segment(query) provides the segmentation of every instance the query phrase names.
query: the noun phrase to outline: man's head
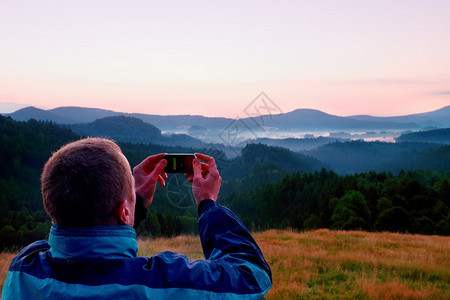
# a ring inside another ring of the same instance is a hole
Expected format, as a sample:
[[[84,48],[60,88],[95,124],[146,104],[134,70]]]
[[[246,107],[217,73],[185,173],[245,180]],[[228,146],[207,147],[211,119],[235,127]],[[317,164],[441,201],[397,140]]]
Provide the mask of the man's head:
[[[41,179],[41,185],[44,207],[54,223],[65,227],[86,227],[127,223],[124,217],[119,215],[124,206],[128,207],[132,225],[134,218],[134,185],[130,167],[126,159],[117,144],[109,140],[100,138],[87,138],[67,144],[53,154],[44,167]]]

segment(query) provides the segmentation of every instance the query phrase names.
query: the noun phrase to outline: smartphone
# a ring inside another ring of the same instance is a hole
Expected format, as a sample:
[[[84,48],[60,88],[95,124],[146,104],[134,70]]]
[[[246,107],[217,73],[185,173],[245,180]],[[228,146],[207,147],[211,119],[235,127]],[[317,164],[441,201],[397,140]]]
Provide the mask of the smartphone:
[[[195,154],[185,153],[169,153],[165,155],[162,157],[167,160],[167,164],[164,171],[167,173],[193,173],[193,158],[194,160],[196,158]]]

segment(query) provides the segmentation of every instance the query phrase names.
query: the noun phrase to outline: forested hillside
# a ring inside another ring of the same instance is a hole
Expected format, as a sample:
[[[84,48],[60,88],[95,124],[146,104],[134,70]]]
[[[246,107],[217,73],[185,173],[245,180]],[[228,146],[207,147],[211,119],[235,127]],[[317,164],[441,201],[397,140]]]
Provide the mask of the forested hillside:
[[[143,143],[139,144],[119,142],[132,167],[149,155],[164,152],[202,152],[215,156],[223,179],[220,197],[220,202],[232,208],[252,229],[283,228],[290,227],[300,229],[323,227],[341,229],[387,230],[443,234],[450,235],[449,222],[450,193],[449,182],[449,146],[436,147],[425,144],[405,144],[398,149],[384,143],[337,143],[325,146],[313,153],[315,157],[293,152],[284,148],[250,143],[242,151],[240,156],[230,160],[217,148],[191,148]],[[52,123],[35,121],[19,122],[0,116],[0,222],[0,249],[10,249],[47,236],[51,223],[43,209],[40,191],[40,173],[45,162],[60,146],[81,137],[69,129]],[[191,192],[191,186],[182,175],[171,174],[165,188],[157,188],[154,201],[149,211],[149,218],[140,225],[137,234],[151,236],[171,236],[183,233],[196,233],[197,213]],[[400,174],[381,171],[342,175],[325,169],[333,167],[346,173],[361,160],[387,163],[388,152],[399,159],[393,162]],[[418,169],[430,169],[425,171],[403,172],[400,168],[412,169],[411,162],[415,162]],[[334,164],[330,163],[334,156]]]
[[[16,122],[11,119],[0,116],[0,222],[0,250],[19,244],[25,244],[47,235],[50,227],[50,222],[43,209],[40,191],[40,175],[42,167],[53,151],[57,150],[60,146],[79,137],[69,129],[61,128],[51,123],[32,120],[25,122]]]
[[[437,171],[442,170],[450,171],[450,145],[442,145],[436,144],[404,142],[398,143],[353,141],[349,142],[337,142],[325,145],[314,150],[303,152],[322,162],[330,169],[335,171],[340,174],[347,174],[374,171],[382,172],[384,171],[396,174],[402,171],[429,169]]]
[[[424,131],[415,132],[403,134],[396,139],[397,142],[418,142],[433,143],[446,144],[450,144],[450,128],[443,129],[439,129]]]
[[[397,176],[387,173],[377,173],[373,172],[343,176],[339,176],[334,172],[323,169],[319,172],[307,173],[299,172],[286,177],[276,184],[269,184],[248,192],[229,194],[222,202],[236,212],[250,228],[258,230],[272,228],[294,228],[300,230],[318,228],[345,229],[343,230],[360,229],[371,231],[386,231],[450,235],[450,172],[415,171],[406,173],[402,172]]]
[[[293,152],[281,147],[273,147],[262,144],[249,144],[241,150],[241,155],[227,162],[226,164],[222,163],[223,167],[219,169],[223,179],[222,184],[221,195],[226,195],[233,192],[240,192],[254,189],[263,185],[277,182],[290,173],[299,171],[308,172],[319,170],[325,165],[314,158],[302,154]]]
[[[182,145],[186,147],[202,147],[205,145],[199,140],[184,134],[172,134],[168,136],[163,135],[160,129],[151,124],[134,117],[121,115],[119,116],[112,116],[98,119],[90,123],[86,123],[66,125],[81,136],[93,136],[109,138],[121,142],[138,143],[142,143],[146,144],[150,143],[173,146]]]

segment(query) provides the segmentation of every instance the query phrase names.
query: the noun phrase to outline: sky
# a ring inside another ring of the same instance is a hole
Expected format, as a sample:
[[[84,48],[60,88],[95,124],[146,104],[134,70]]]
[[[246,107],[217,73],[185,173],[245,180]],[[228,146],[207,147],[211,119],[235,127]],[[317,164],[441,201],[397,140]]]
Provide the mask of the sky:
[[[341,116],[364,114],[379,116],[403,115],[435,110],[450,104],[450,0],[402,0],[278,1],[169,1],[29,0],[0,0],[0,114],[30,105],[45,109],[63,106],[77,106],[101,108],[115,111],[170,115],[184,114],[231,117],[245,117],[246,109],[263,92],[281,113],[300,108],[310,108]]]

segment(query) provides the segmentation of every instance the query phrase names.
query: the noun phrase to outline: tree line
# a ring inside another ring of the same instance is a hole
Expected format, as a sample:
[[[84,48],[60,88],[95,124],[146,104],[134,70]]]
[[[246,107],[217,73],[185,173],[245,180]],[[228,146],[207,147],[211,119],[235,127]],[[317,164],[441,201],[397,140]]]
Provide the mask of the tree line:
[[[436,172],[425,170],[401,172],[397,175],[383,172],[371,172],[349,175],[339,175],[332,171],[323,170],[308,173],[298,172],[287,176],[277,183],[265,185],[252,190],[241,193],[230,193],[222,202],[236,212],[251,229],[258,230],[273,228],[291,228],[299,230],[306,230],[316,228],[324,228],[348,230],[386,231],[428,234],[450,235],[450,193],[449,172]]]

